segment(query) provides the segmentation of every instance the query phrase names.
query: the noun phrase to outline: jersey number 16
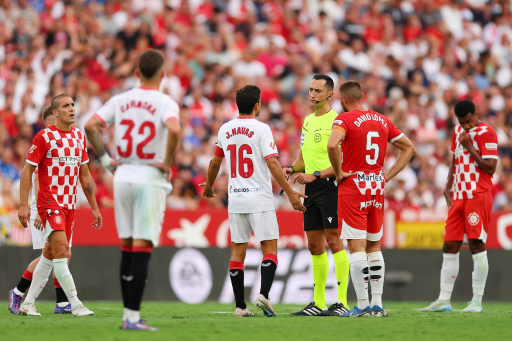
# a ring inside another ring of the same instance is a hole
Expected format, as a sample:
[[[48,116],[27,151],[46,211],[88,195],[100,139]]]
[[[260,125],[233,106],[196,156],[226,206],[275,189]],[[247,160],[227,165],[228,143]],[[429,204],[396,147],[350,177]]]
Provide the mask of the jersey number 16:
[[[248,178],[252,176],[254,172],[254,168],[253,161],[249,158],[244,158],[244,151],[248,154],[252,154],[252,149],[250,145],[245,144],[241,145],[238,151],[238,163],[237,160],[237,146],[234,144],[228,146],[227,149],[230,152],[231,178],[237,177],[237,164],[238,166],[238,173],[244,178]],[[247,171],[245,170],[247,164]]]

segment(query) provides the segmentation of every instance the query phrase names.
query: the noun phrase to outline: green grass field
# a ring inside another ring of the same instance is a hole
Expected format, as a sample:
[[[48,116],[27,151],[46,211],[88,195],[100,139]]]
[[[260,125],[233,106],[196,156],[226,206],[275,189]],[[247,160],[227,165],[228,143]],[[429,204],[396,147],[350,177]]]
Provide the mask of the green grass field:
[[[235,318],[233,305],[225,305],[214,303],[206,303],[198,305],[189,305],[181,303],[147,302],[143,304],[142,314],[149,324],[159,328],[159,333],[124,331],[118,329],[121,323],[122,307],[121,302],[84,302],[86,306],[95,312],[95,316],[78,318],[67,315],[53,315],[54,302],[38,302],[37,307],[42,317],[13,316],[7,309],[7,302],[0,302],[3,307],[0,311],[0,340],[127,340],[199,340],[356,340],[364,337],[373,340],[512,340],[512,303],[484,303],[484,314],[464,314],[457,311],[450,313],[419,313],[415,309],[428,305],[427,302],[386,302],[386,309],[391,316],[387,318],[294,317],[290,317],[287,313],[297,310],[302,306],[276,304],[275,309],[278,314],[277,318],[265,318],[260,309],[254,308],[255,318]],[[465,307],[465,303],[453,303],[453,310],[460,310]]]

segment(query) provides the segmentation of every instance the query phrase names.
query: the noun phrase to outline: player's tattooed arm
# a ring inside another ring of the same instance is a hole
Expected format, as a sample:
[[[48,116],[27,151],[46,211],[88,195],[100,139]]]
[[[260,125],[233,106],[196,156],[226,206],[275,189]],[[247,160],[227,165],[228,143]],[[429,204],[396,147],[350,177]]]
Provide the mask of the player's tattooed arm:
[[[105,146],[102,140],[101,135],[100,128],[102,124],[100,120],[96,117],[92,116],[87,122],[84,128],[89,142],[93,147],[99,157],[103,156],[107,151]]]

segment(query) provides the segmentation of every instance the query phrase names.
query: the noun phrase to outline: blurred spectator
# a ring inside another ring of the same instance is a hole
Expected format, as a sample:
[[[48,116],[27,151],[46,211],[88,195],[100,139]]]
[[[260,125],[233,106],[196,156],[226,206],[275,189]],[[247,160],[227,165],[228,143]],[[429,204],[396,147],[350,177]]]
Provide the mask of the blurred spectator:
[[[227,175],[221,174],[216,182],[217,199],[204,201],[198,184],[204,179],[219,127],[237,115],[235,99],[236,90],[251,82],[262,89],[262,108],[258,119],[270,125],[280,152],[280,162],[284,165],[295,158],[300,149],[300,129],[304,117],[312,112],[308,99],[308,86],[314,73],[330,74],[337,88],[346,79],[357,79],[363,87],[366,107],[388,116],[417,146],[418,153],[400,175],[387,185],[386,200],[391,208],[447,208],[442,194],[452,156],[449,152],[453,129],[457,122],[452,108],[458,100],[469,98],[475,102],[480,117],[497,131],[501,157],[493,190],[496,210],[512,209],[509,190],[512,179],[512,16],[509,1],[497,0],[492,2],[472,1],[386,0],[362,1],[312,0],[280,1],[227,0],[163,1],[158,0],[66,1],[0,0],[0,164],[4,178],[17,180],[33,135],[44,127],[39,114],[55,95],[66,93],[74,98],[78,127],[113,95],[139,85],[135,72],[138,55],[148,48],[159,48],[167,56],[161,89],[182,105],[180,115],[184,132],[173,170],[174,191],[167,200],[172,208],[223,207],[227,205]],[[104,208],[112,205],[111,179],[100,169],[91,150],[91,171],[97,181],[98,199]],[[113,131],[105,129],[103,137],[113,154]],[[385,169],[395,161],[397,151],[389,147]],[[336,91],[331,103],[334,110],[342,111]],[[285,209],[291,208],[280,196],[275,203]],[[87,200],[79,195],[79,205],[87,205]]]

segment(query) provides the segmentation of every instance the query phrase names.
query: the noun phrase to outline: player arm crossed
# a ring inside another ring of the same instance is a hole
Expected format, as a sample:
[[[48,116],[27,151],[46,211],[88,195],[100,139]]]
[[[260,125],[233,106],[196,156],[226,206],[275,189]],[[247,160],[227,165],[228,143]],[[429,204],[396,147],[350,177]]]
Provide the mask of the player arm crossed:
[[[94,228],[93,229],[97,230],[101,229],[102,225],[102,217],[100,213],[98,205],[94,193],[94,182],[90,173],[89,168],[87,164],[81,164],[79,172],[79,179],[83,190],[92,209],[93,216],[95,221],[90,225]]]

